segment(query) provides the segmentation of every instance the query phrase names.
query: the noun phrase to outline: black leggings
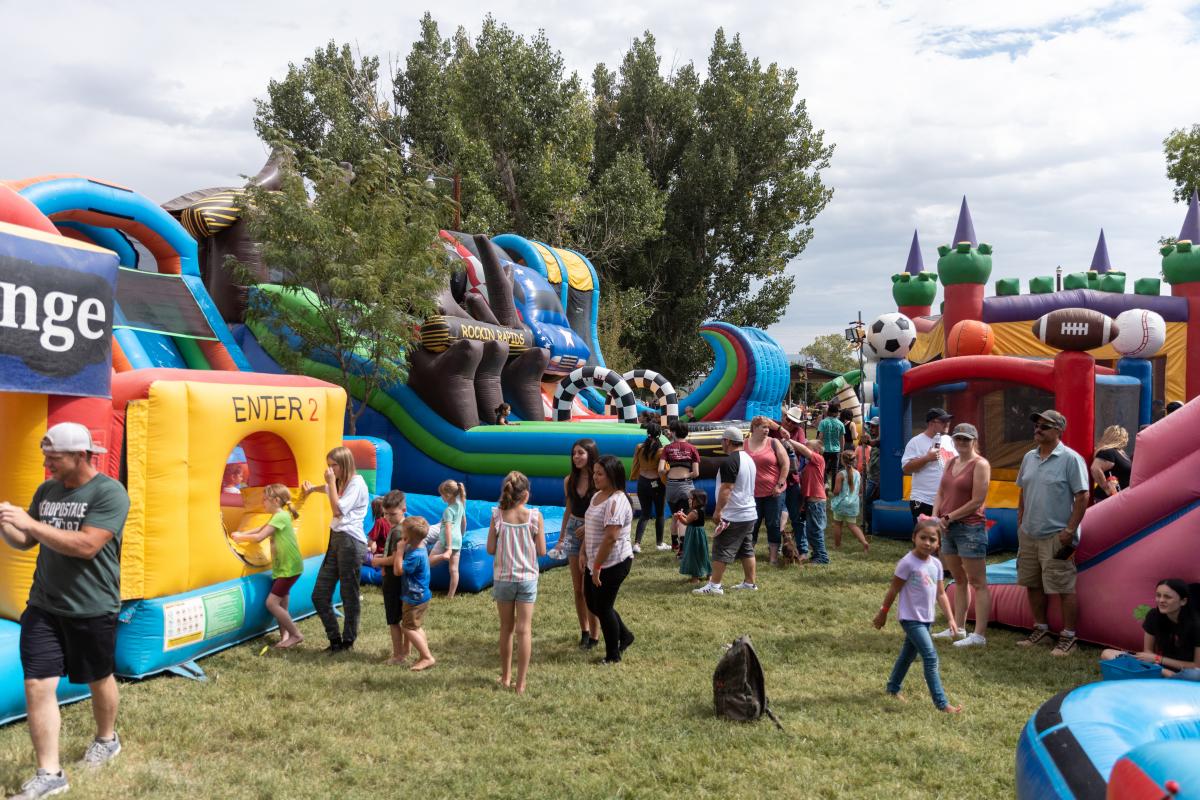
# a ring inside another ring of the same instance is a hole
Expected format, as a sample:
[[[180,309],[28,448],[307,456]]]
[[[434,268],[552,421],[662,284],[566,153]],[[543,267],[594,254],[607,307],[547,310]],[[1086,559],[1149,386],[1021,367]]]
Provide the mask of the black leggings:
[[[621,643],[630,641],[632,636],[614,607],[616,596],[622,583],[629,573],[633,560],[632,556],[621,562],[600,570],[601,585],[597,587],[592,583],[592,573],[590,567],[584,573],[584,594],[588,610],[598,617],[603,634],[607,661],[613,662],[621,660]]]
[[[640,544],[643,538],[644,529],[652,513],[655,522],[656,544],[662,544],[664,537],[664,510],[666,489],[662,481],[639,476],[637,484],[637,494],[641,510],[637,524],[635,541]]]

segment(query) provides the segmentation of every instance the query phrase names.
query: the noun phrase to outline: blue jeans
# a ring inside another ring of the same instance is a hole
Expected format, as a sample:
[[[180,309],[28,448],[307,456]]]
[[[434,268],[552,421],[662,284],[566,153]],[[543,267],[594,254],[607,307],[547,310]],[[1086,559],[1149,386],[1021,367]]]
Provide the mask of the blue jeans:
[[[819,564],[829,564],[829,558],[825,548],[824,534],[826,525],[826,507],[825,500],[809,498],[806,504],[804,529],[808,547],[811,552],[812,563]]]
[[[919,654],[923,662],[924,674],[934,705],[940,710],[949,705],[940,680],[938,656],[930,632],[931,623],[906,620],[900,622],[906,636],[905,641],[897,658],[887,685],[887,691],[891,694],[898,694],[909,668]]]
[[[752,542],[757,545],[759,529],[765,521],[766,525],[768,543],[778,545],[782,542],[780,523],[783,497],[782,495],[771,495],[764,497],[755,497],[755,501],[757,516],[752,533]]]
[[[785,507],[787,511],[796,545],[801,555],[807,555],[809,550],[804,531],[804,499],[800,484],[793,484],[788,486],[783,497]]]

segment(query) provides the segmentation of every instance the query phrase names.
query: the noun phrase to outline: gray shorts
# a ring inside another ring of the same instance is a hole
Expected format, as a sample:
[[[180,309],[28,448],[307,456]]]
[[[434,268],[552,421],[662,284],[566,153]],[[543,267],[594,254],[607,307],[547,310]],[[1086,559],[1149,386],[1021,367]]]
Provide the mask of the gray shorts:
[[[532,604],[537,601],[538,581],[534,579],[523,581],[495,581],[493,585],[493,598],[498,602],[516,602]]]
[[[941,545],[941,554],[946,555],[957,555],[963,558],[982,559],[987,556],[988,536],[985,524],[968,524],[960,522],[951,522]]]
[[[689,478],[681,479],[668,479],[666,487],[666,499],[668,507],[673,513],[682,510],[686,510],[690,503],[690,494],[694,488],[693,481]]]
[[[584,519],[569,515],[563,524],[559,542],[561,549],[567,558],[577,555],[581,552],[583,540],[583,531]]]
[[[752,535],[755,523],[754,519],[746,522],[730,522],[724,531],[714,537],[713,544],[713,561],[729,564],[736,560],[753,557],[755,553]]]

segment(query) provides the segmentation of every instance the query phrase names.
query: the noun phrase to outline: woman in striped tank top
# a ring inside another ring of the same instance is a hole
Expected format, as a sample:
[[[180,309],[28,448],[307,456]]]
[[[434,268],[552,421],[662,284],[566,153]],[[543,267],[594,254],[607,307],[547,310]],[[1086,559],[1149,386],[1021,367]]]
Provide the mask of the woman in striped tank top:
[[[500,619],[500,685],[507,688],[511,685],[511,665],[515,633],[518,657],[516,692],[523,695],[526,685],[526,677],[531,656],[531,624],[536,600],[539,571],[538,557],[546,553],[544,522],[539,511],[526,507],[530,489],[529,478],[514,470],[505,477],[498,506],[493,512],[487,543],[487,552],[494,556],[493,593]]]

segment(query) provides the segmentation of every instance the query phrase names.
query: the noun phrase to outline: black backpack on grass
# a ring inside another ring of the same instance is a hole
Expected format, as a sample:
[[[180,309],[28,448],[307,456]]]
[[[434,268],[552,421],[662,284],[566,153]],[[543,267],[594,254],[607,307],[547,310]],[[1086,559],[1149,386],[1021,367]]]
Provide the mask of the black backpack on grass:
[[[713,676],[714,707],[717,714],[736,721],[755,721],[765,714],[782,730],[782,725],[769,707],[765,691],[764,673],[759,659],[748,636],[744,635],[737,638],[723,655],[718,663]]]

